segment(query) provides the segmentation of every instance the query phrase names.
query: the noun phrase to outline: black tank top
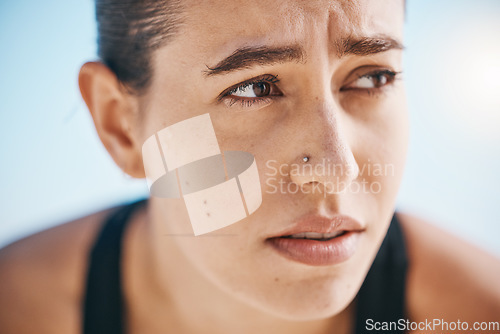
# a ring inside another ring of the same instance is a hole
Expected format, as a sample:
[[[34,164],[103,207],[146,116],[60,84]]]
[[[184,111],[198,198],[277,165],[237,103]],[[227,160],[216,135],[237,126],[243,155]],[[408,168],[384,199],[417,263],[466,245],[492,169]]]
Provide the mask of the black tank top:
[[[124,230],[132,215],[137,209],[145,204],[147,200],[142,200],[117,208],[104,223],[90,253],[83,309],[83,334],[124,334],[124,303],[122,291],[120,262],[121,256],[121,243]],[[354,334],[368,333],[367,327],[367,321],[388,322],[395,322],[404,318],[405,288],[407,261],[404,239],[399,222],[394,214],[386,236],[356,298],[356,317],[354,329]],[[391,333],[403,333],[396,330]]]

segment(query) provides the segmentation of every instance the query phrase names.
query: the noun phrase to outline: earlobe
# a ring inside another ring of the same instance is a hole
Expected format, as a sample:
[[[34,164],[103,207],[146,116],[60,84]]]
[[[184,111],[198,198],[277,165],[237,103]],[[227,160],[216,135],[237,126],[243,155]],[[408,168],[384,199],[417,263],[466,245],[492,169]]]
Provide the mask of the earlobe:
[[[80,70],[79,77],[79,85],[81,94],[91,114],[98,134],[103,144],[117,165],[126,173],[133,177],[140,178],[145,177],[142,163],[141,152],[141,143],[138,143],[134,134],[139,132],[131,126],[137,122],[132,122],[137,112],[133,109],[137,107],[136,98],[129,93],[119,81],[114,73],[105,65],[99,62],[89,62],[84,64]]]

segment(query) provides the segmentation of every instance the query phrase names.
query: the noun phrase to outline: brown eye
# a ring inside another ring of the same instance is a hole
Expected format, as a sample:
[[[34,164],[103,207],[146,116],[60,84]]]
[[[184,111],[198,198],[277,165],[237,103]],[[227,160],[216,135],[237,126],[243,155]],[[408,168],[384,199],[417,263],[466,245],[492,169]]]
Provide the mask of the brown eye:
[[[395,79],[397,73],[389,70],[384,70],[382,71],[378,71],[365,74],[360,76],[354,80],[349,83],[349,84],[342,88],[342,90],[359,89],[373,89],[382,88],[382,87],[392,83]]]
[[[251,83],[240,87],[230,94],[231,96],[251,98],[255,98],[269,96],[271,93],[272,87],[270,83],[262,81],[262,82]]]
[[[261,97],[269,95],[271,88],[269,83],[264,82],[261,82],[250,85],[253,86],[253,91],[256,97]]]
[[[230,107],[238,103],[243,107],[249,107],[256,103],[268,104],[275,98],[283,96],[283,94],[276,84],[281,80],[277,80],[277,75],[266,74],[251,79],[233,86],[220,94],[218,100],[227,102]]]

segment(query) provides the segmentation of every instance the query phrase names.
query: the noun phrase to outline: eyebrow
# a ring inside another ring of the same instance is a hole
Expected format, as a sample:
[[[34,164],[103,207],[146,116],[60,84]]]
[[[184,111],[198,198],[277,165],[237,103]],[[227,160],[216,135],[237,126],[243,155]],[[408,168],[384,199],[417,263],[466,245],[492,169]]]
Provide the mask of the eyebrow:
[[[208,68],[205,72],[206,76],[211,76],[225,73],[237,70],[246,69],[259,65],[261,66],[294,61],[301,62],[305,59],[305,52],[300,46],[294,45],[295,46],[275,47],[260,46],[254,47],[248,47],[240,48],[235,51],[229,56],[222,60],[213,67],[205,66]]]
[[[348,55],[367,56],[386,51],[394,49],[403,50],[404,46],[400,42],[393,38],[385,36],[378,36],[374,37],[369,37],[355,38],[351,37],[345,38],[340,40],[335,43],[338,57],[342,57]]]
[[[256,66],[272,65],[277,63],[292,62],[305,62],[306,54],[303,48],[297,45],[277,47],[262,46],[248,47],[240,48],[236,50],[229,56],[225,58],[212,67],[206,65],[207,69],[204,71],[206,76],[213,76],[239,70],[246,69]],[[346,38],[338,40],[335,44],[336,52],[340,58],[349,55],[366,56],[394,49],[404,49],[401,43],[394,39],[387,36],[354,38],[350,36]]]

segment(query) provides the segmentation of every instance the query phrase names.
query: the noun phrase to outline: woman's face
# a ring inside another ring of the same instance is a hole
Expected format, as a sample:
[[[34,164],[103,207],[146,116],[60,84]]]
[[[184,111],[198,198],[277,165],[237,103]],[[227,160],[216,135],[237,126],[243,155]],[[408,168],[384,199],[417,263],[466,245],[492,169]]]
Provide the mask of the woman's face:
[[[322,318],[338,313],[353,300],[383,239],[392,215],[405,159],[407,142],[407,115],[403,84],[400,78],[402,52],[400,48],[404,15],[403,1],[221,1],[185,1],[185,21],[174,39],[152,55],[152,86],[141,99],[141,141],[169,125],[202,114],[210,114],[221,150],[247,151],[254,154],[258,167],[262,192],[262,205],[254,214],[234,224],[206,235],[195,237],[171,237],[180,234],[192,232],[187,214],[181,200],[151,198],[153,218],[172,236],[160,240],[178,248],[185,258],[185,265],[194,267],[198,274],[239,299],[262,310],[285,318],[302,319]],[[330,218],[338,214],[351,216],[362,225],[353,254],[339,263],[316,265],[304,263],[284,256],[267,242],[307,215]],[[323,169],[297,170],[306,155],[311,166],[323,165]],[[220,62],[238,50],[240,54],[225,64]],[[331,165],[330,172],[318,173]]]

